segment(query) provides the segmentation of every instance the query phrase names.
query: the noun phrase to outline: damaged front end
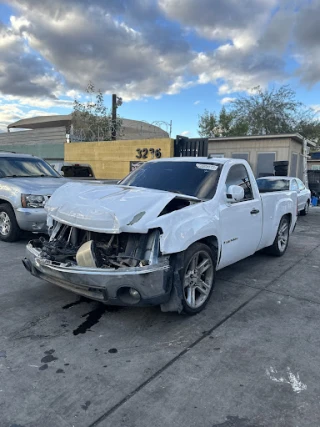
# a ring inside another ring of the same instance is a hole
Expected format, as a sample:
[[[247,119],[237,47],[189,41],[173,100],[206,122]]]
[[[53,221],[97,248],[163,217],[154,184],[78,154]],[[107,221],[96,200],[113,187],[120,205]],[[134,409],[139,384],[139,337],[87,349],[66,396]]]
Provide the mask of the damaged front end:
[[[108,234],[90,231],[55,222],[52,227],[49,241],[43,238],[30,241],[27,246],[26,257],[23,261],[25,268],[35,276],[41,278],[68,290],[87,297],[110,304],[123,305],[159,305],[168,301],[172,286],[171,269],[168,256],[163,256],[160,252],[160,233],[159,229],[151,230],[145,234],[124,232],[117,234]]]

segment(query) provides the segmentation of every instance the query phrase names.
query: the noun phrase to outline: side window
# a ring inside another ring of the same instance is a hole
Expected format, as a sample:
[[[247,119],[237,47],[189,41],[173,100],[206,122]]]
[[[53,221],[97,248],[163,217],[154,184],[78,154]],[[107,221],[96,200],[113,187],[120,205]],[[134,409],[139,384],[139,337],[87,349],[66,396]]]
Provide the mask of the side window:
[[[244,200],[248,200],[253,199],[253,196],[251,184],[248,174],[247,170],[244,165],[240,164],[231,167],[228,174],[226,182],[226,191],[227,191],[230,185],[236,185],[241,186],[244,190]]]
[[[296,180],[292,180],[292,184],[291,186],[293,191],[298,191],[298,184]]]
[[[300,191],[305,189],[305,187],[302,181],[298,180],[298,186]]]

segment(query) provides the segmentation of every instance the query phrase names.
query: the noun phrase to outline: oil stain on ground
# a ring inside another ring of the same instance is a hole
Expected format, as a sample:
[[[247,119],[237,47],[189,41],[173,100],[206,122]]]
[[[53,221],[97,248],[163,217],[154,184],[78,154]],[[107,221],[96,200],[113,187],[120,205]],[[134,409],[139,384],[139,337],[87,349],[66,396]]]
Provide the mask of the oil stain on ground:
[[[93,301],[89,299],[84,297],[80,297],[79,299],[62,307],[62,309],[68,309],[72,307],[80,304],[85,302],[88,303],[92,303]]]
[[[98,323],[105,312],[115,312],[119,311],[122,307],[114,306],[108,306],[99,302],[98,305],[95,301],[91,300],[81,297],[79,301],[69,304],[63,307],[64,309],[69,308],[74,305],[80,304],[82,302],[86,302],[95,303],[96,307],[91,311],[80,316],[83,318],[88,318],[82,323],[73,331],[73,335],[85,334],[86,332],[91,330],[90,328]]]
[[[82,318],[86,317],[87,319],[82,323],[73,331],[73,335],[85,334],[86,332],[90,330],[91,327],[97,324],[100,320],[103,314],[108,310],[107,306],[103,304],[98,304],[95,309],[81,316]]]
[[[41,366],[40,365],[39,370],[42,371],[48,369],[48,364],[45,364]]]
[[[84,405],[81,405],[81,408],[86,411],[89,407],[91,405],[91,401],[86,401]]]
[[[42,363],[49,363],[53,361],[58,360],[58,358],[54,356],[53,357],[53,353],[56,351],[52,349],[52,350],[45,351],[46,356],[44,356],[41,360]]]

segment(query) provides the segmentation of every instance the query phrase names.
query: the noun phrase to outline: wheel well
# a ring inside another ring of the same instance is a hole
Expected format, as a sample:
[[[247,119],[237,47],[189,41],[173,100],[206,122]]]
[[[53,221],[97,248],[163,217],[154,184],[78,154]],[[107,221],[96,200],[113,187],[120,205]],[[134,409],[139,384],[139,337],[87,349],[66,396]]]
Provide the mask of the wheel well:
[[[288,213],[288,214],[283,215],[283,217],[288,217],[290,225],[289,223],[290,228],[291,227],[292,219],[292,214]]]
[[[11,206],[10,202],[9,202],[6,200],[4,200],[0,198],[0,204],[7,204]]]
[[[216,255],[217,256],[219,252],[219,247],[218,240],[216,236],[209,236],[199,240],[198,243],[203,243],[210,247],[212,250]]]

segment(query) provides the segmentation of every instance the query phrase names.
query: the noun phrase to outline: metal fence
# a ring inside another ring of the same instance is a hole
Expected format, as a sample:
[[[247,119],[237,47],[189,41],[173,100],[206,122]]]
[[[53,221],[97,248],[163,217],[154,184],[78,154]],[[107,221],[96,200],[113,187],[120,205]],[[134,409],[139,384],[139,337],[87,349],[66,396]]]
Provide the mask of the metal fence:
[[[67,142],[83,142],[104,141],[108,141],[112,140],[112,135],[115,130],[116,140],[147,139],[162,138],[166,138],[170,137],[172,124],[160,121],[157,121],[150,123],[143,121],[138,121],[126,119],[121,119],[121,124],[117,123],[114,127],[112,120],[104,127],[98,126],[86,126],[79,128],[72,126],[70,132],[67,136]]]

